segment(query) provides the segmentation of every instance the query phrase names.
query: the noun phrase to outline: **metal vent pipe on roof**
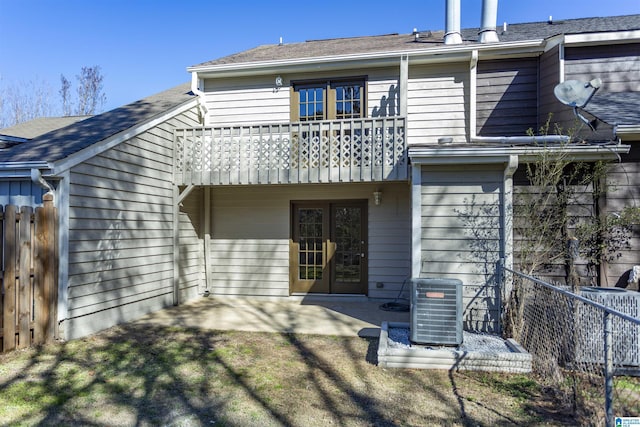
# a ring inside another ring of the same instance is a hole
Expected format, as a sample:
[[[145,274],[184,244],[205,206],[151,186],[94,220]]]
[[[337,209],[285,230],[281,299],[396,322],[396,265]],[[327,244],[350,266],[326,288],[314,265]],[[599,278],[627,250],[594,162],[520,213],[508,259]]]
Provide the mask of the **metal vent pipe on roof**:
[[[496,29],[498,4],[498,0],[483,0],[482,7],[481,28],[480,28],[478,41],[481,43],[498,42],[499,40]]]
[[[462,40],[460,32],[460,24],[461,20],[460,7],[460,0],[446,0],[445,26],[444,45],[455,44],[461,44]]]

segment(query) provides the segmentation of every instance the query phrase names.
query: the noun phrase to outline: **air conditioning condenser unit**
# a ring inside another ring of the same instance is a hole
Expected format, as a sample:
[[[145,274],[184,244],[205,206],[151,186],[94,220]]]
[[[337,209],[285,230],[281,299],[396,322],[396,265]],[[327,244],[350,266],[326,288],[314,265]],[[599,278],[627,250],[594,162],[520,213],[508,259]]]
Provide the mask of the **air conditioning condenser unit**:
[[[462,303],[462,281],[455,279],[433,278],[416,278],[412,280],[410,337],[411,341],[415,343],[438,345],[461,345],[463,340]]]

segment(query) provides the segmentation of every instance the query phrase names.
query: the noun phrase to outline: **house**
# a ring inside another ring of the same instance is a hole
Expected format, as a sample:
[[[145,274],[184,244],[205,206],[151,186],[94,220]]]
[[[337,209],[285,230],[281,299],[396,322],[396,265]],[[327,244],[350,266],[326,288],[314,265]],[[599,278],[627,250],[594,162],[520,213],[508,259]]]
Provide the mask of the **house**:
[[[90,116],[68,116],[66,117],[44,117],[38,118],[6,128],[0,130],[0,150],[5,150],[17,144],[23,143],[55,130],[68,126],[89,117]],[[42,202],[42,196],[47,190],[47,188],[27,177],[24,179],[14,179],[10,176],[0,180],[0,205],[12,204],[18,206],[39,206]]]
[[[512,205],[515,175],[547,145],[582,160],[619,159],[616,196],[609,208],[637,197],[639,109],[621,110],[617,104],[640,94],[640,15],[581,19],[495,26],[495,2],[485,1],[480,29],[461,30],[455,1],[449,2],[446,30],[262,46],[187,68],[193,78],[190,83],[0,150],[0,175],[6,181],[43,181],[54,191],[60,219],[60,285],[58,315],[64,338],[80,337],[172,304],[177,304],[204,295],[263,298],[343,294],[388,300],[407,290],[411,277],[460,278],[464,284],[465,327],[474,331],[500,331],[501,265],[513,266]],[[611,102],[598,133],[585,132],[581,143],[568,143],[563,135],[529,136],[527,129],[538,129],[551,112],[559,123],[575,122],[572,109],[556,101],[553,87],[567,79],[587,80],[602,79],[598,97]],[[631,256],[603,272],[613,281],[638,260],[637,239]]]

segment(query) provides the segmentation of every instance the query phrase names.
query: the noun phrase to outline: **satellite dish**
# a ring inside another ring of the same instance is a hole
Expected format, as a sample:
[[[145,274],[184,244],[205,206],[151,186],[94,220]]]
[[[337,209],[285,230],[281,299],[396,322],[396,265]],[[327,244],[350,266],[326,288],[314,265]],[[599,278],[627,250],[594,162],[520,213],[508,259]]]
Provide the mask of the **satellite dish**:
[[[575,116],[589,126],[595,132],[598,118],[591,120],[584,117],[580,112],[589,102],[596,92],[600,87],[602,83],[601,79],[596,78],[588,82],[574,80],[568,80],[555,86],[554,93],[557,99],[562,103],[573,108]],[[590,112],[589,114],[593,116]]]
[[[584,108],[599,88],[601,84],[601,80],[597,78],[588,82],[584,82],[576,80],[568,80],[555,86],[554,93],[557,99],[564,104],[573,107]]]

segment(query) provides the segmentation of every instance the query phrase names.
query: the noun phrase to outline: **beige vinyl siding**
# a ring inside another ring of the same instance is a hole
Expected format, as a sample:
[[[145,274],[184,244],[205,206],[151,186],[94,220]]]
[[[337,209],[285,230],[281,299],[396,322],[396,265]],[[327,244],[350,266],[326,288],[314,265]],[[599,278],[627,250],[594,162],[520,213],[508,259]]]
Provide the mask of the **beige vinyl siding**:
[[[499,284],[496,277],[496,265],[500,258],[500,242],[501,216],[500,201],[503,188],[503,170],[497,166],[467,166],[463,169],[441,166],[422,166],[421,196],[422,200],[421,277],[430,278],[456,278],[463,282],[463,296],[465,329],[478,331],[495,332],[499,330]]]
[[[406,183],[384,185],[379,188],[382,192],[382,201],[380,205],[370,203],[368,211],[369,215],[369,297],[376,298],[395,298],[400,296],[399,292],[403,290],[403,297],[408,297],[410,290],[411,250],[411,213],[410,186]],[[382,288],[377,287],[378,282],[383,284]]]
[[[356,71],[352,74],[341,73],[337,75],[332,73],[294,74],[283,76],[284,84],[279,89],[275,89],[275,76],[268,76],[245,78],[206,79],[204,84],[205,100],[205,105],[208,111],[208,124],[214,126],[225,125],[275,123],[284,123],[290,121],[290,86],[292,81],[297,81],[338,78],[361,77],[366,74],[367,86],[367,117],[387,117],[399,114],[398,87],[398,68],[381,68],[369,70],[365,73],[360,73]]]
[[[469,96],[469,72],[467,63],[456,64],[412,66],[409,71],[407,113],[409,117],[407,133],[409,144],[426,143],[436,144],[439,137],[453,137],[454,142],[466,142],[466,136],[468,132],[468,113],[467,108]]]
[[[338,185],[319,185],[240,187],[229,188],[217,187],[212,189],[211,206],[212,235],[211,244],[211,255],[208,261],[212,275],[212,294],[227,295],[275,296],[284,297],[289,295],[289,250],[291,201],[312,200],[342,200],[369,199],[369,280],[370,296],[381,297],[391,296],[395,297],[410,270],[410,219],[409,190],[407,184],[386,184],[382,187],[366,184],[342,184]],[[379,207],[372,204],[372,193],[377,189],[383,190],[383,202]],[[375,288],[375,282],[384,282],[384,287],[380,289]]]
[[[63,324],[66,338],[79,337],[127,320],[133,319],[172,303],[173,257],[173,194],[172,185],[173,127],[186,125],[195,126],[197,117],[196,111],[189,111],[87,160],[71,169],[69,183],[69,218],[68,320]],[[188,263],[182,268],[188,272],[181,278],[180,285],[184,296],[196,294],[199,269]],[[184,250],[197,241],[181,239],[181,246]]]
[[[203,188],[196,188],[184,200],[180,207],[179,234],[179,258],[178,271],[180,283],[180,301],[186,301],[192,299],[204,291],[205,274],[204,267],[204,241],[203,196],[204,192]]]
[[[479,136],[501,136],[526,135],[528,129],[537,130],[538,66],[537,58],[530,59],[522,58],[521,59],[507,60],[482,61],[478,63],[477,74],[477,130]]]
[[[367,89],[367,117],[375,118],[380,117],[391,117],[400,115],[400,111],[399,72],[397,67],[392,69],[378,69],[370,70],[368,74]]]
[[[205,94],[205,105],[208,111],[208,117],[207,124],[215,126],[224,125],[274,123],[289,122],[289,89],[286,83],[276,91],[275,84],[275,76],[264,76],[247,78],[205,80],[204,90]]]

